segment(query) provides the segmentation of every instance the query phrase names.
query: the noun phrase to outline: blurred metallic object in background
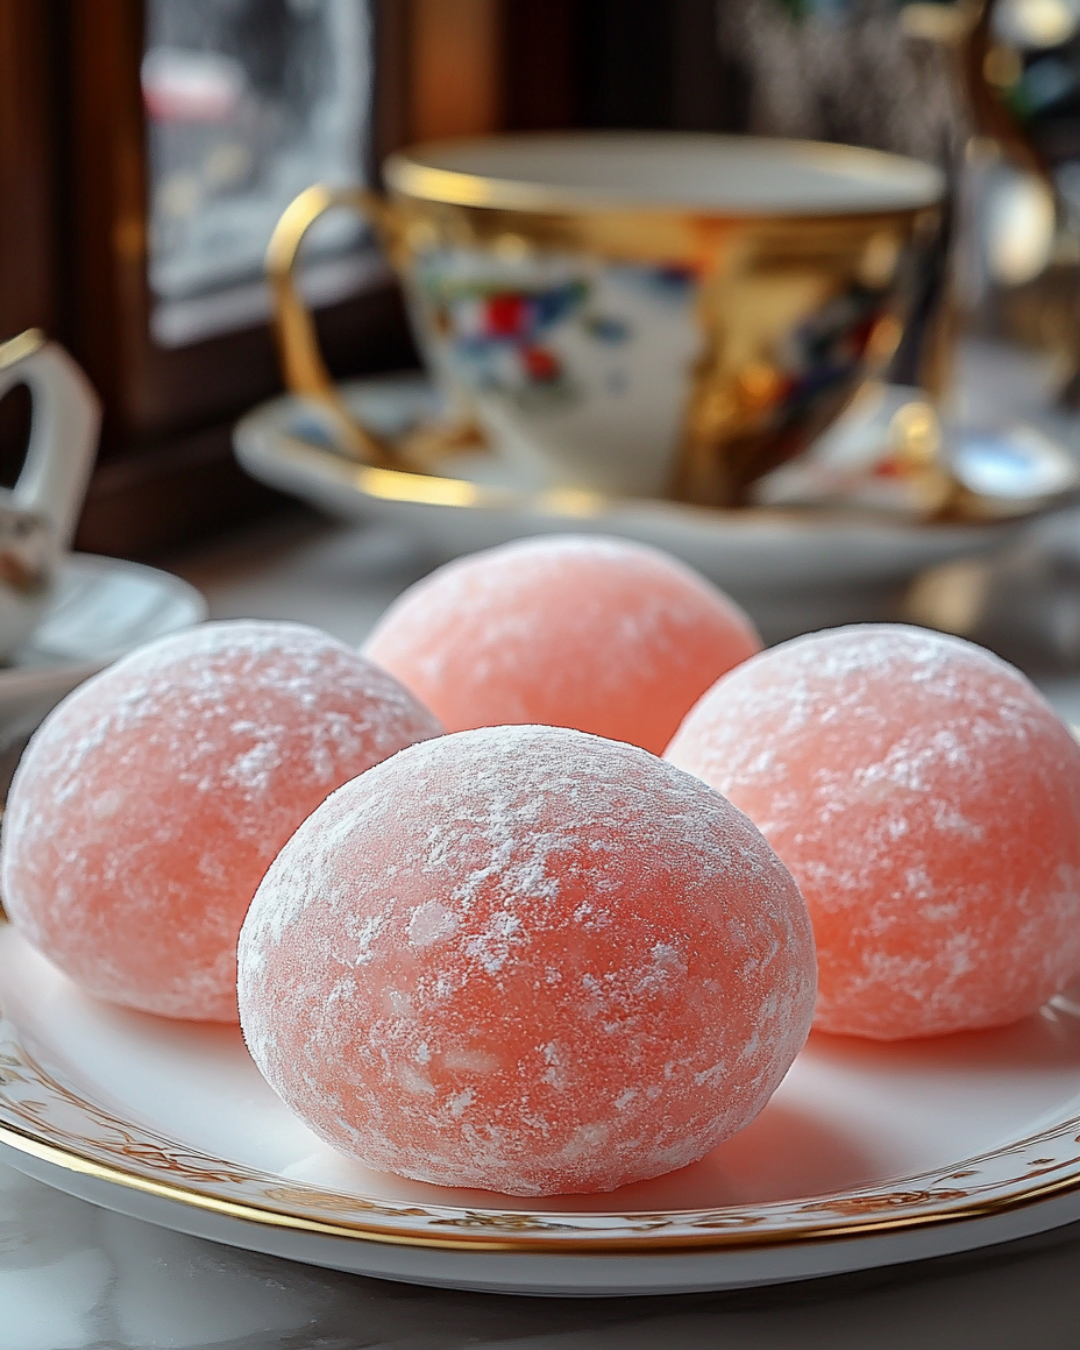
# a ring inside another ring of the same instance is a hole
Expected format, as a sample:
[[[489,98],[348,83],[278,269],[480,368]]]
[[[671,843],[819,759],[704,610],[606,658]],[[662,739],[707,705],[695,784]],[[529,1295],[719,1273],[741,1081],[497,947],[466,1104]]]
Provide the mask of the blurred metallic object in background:
[[[966,4],[899,4],[894,0],[722,0],[717,9],[721,46],[735,55],[750,93],[748,129],[758,135],[810,137],[889,151],[921,159],[941,168],[948,180],[941,230],[925,266],[905,337],[891,361],[887,377],[903,385],[921,385],[934,395],[943,394],[951,379],[951,348],[956,333],[951,258],[956,238],[960,169],[971,126],[963,72],[963,45],[974,18]]]
[[[977,242],[987,284],[1011,288],[1023,286],[1036,280],[1052,261],[1057,226],[1055,197],[1050,185],[1042,176],[1009,163],[991,147],[973,146],[972,161],[980,163]]]
[[[1074,0],[987,0],[971,36],[967,65],[972,103],[981,138],[972,145],[977,179],[982,181],[985,262],[990,283],[982,295],[984,322],[1011,338],[1054,352],[1061,366],[1059,381],[1066,406],[1080,407],[1080,5]]]

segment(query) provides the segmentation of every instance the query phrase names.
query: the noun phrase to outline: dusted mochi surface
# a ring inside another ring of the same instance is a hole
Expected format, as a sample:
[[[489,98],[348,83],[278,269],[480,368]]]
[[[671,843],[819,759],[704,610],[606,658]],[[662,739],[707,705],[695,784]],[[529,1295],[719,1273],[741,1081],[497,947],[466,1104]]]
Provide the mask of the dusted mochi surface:
[[[757,823],[799,882],[814,924],[820,966],[816,1028],[887,1040],[1007,1024],[1035,1011],[1080,969],[1080,747],[1033,686],[1016,669],[970,643],[911,627],[867,625],[817,633],[769,650],[723,678],[689,714],[665,756],[726,794]]]
[[[244,914],[264,871],[297,826],[335,788],[404,746],[442,731],[435,718],[393,678],[344,644],[302,625],[272,622],[213,623],[153,642],[84,684],[50,715],[32,740],[14,779],[3,822],[2,888],[7,914],[42,952],[87,990],[107,1000],[171,1017],[236,1021],[235,946]]]
[[[681,563],[649,547],[601,537],[559,536],[520,541],[451,562],[409,589],[387,610],[363,650],[404,682],[440,717],[449,732],[499,724],[540,724],[565,726],[636,744],[660,755],[686,712],[721,674],[759,650],[762,644],[748,618],[727,596]]]
[[[373,1167],[436,1183],[528,1195],[603,1191],[689,1164],[753,1119],[776,1088],[808,1034],[815,989],[813,938],[805,906],[790,876],[749,820],[704,784],[634,747],[555,727],[500,727],[456,734],[412,748],[340,789],[298,830],[262,882],[240,935],[239,990],[242,1026],[254,1060],[283,1100],[322,1138]]]

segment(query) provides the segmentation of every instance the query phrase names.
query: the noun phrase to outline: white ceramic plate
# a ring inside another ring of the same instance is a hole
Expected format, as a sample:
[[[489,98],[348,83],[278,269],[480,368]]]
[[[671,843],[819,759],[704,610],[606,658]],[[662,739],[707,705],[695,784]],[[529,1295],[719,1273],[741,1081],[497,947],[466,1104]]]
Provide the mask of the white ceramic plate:
[[[46,713],[78,684],[116,658],[142,643],[206,619],[207,605],[201,593],[179,578],[154,568],[122,560],[75,553],[63,559],[56,593],[30,643],[18,653],[12,665],[0,669],[0,742],[8,743],[33,729]]]
[[[748,1129],[691,1168],[604,1196],[525,1200],[474,1191],[452,1191],[377,1174],[332,1152],[286,1111],[255,1070],[235,1029],[168,1022],[107,1007],[84,997],[7,927],[0,928],[0,1158],[43,1181],[121,1212],[229,1244],[321,1265],[404,1281],[502,1292],[592,1295],[718,1290],[857,1270],[992,1244],[1080,1219],[1080,1008],[1064,998],[1035,1018],[1005,1030],[887,1046],[815,1036],[763,1114]]]
[[[830,512],[751,509],[723,511],[648,499],[612,498],[581,491],[541,491],[520,480],[509,466],[486,454],[448,457],[430,476],[360,466],[330,449],[317,417],[301,400],[287,395],[258,406],[237,424],[233,439],[238,460],[254,476],[344,519],[393,521],[419,534],[434,553],[447,558],[528,534],[585,529],[634,539],[667,549],[741,597],[793,587],[808,595],[829,587],[895,585],[936,564],[994,551],[1017,525],[932,525],[892,523],[880,517]],[[430,383],[417,375],[355,381],[341,390],[359,422],[391,440],[419,421],[436,421],[440,409]]]

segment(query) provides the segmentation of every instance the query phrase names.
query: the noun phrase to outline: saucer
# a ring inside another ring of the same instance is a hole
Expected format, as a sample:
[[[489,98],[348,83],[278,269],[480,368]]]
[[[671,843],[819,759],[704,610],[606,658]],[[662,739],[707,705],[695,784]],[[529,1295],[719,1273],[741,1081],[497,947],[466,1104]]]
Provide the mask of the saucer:
[[[251,475],[346,520],[394,522],[419,536],[440,560],[528,535],[569,530],[605,533],[652,544],[675,554],[740,597],[794,589],[806,595],[822,588],[899,586],[927,567],[996,551],[1016,528],[1016,524],[921,524],[901,522],[867,512],[752,508],[720,510],[646,498],[616,498],[574,489],[544,490],[521,478],[520,471],[489,453],[450,454],[425,473],[370,467],[337,453],[316,411],[298,397],[286,395],[257,406],[234,429],[234,447],[240,463]],[[408,374],[343,383],[340,393],[359,422],[379,437],[393,441],[417,425],[436,424],[442,410],[431,382],[421,375]]]
[[[29,733],[55,705],[85,679],[139,644],[206,619],[207,605],[200,592],[179,578],[149,566],[95,555],[71,554],[62,561],[57,589],[30,643],[17,654],[10,666],[0,668],[0,748]]]
[[[391,1280],[502,1293],[592,1296],[723,1290],[868,1269],[1005,1242],[1080,1220],[1080,1005],[1063,997],[1032,1018],[1005,1029],[889,1045],[814,1034],[768,1106],[750,1126],[692,1167],[607,1194],[542,1200],[442,1188],[375,1173],[329,1149],[285,1108],[260,1077],[235,1027],[173,1022],[117,1009],[84,996],[8,926],[0,926],[0,1159],[66,1192],[150,1222],[246,1249]]]

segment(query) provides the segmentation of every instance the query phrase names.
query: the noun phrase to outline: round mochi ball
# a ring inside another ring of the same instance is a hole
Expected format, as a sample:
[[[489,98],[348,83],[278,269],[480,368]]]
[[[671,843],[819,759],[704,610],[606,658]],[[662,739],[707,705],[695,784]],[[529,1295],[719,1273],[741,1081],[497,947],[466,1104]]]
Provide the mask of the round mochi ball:
[[[243,1030],[254,1060],[282,1099],[325,1141],[375,1168],[435,1183],[527,1195],[604,1191],[690,1164],[750,1121],[766,1103],[807,1037],[814,1001],[815,959],[809,918],[794,881],[750,821],[706,785],[635,747],[556,727],[498,727],[455,734],[411,748],[340,789],[299,829],[262,881],[240,936],[239,995]]]
[[[603,537],[557,536],[520,541],[451,562],[410,588],[388,609],[365,646],[366,654],[397,676],[429,706],[451,732],[498,724],[539,724],[564,726],[635,744],[660,755],[686,712],[719,676],[760,649],[762,643],[748,618],[729,598],[683,564],[652,548]]]
[[[208,624],[150,643],[85,683],[48,717],[30,743],[13,781],[3,822],[2,891],[7,913],[33,944],[87,991],[115,1003],[176,1018],[236,1022],[236,943],[245,912],[267,867],[300,823],[338,786],[407,745],[442,732],[437,720],[396,680],[341,642],[301,624],[244,621]]]
[[[820,962],[816,1028],[887,1040],[1008,1024],[1035,1011],[1080,969],[1080,747],[1034,687],[1013,667],[970,643],[907,626],[865,625],[812,634],[767,651],[723,678],[688,715],[665,757],[723,792],[755,821],[799,882],[813,921]]]

